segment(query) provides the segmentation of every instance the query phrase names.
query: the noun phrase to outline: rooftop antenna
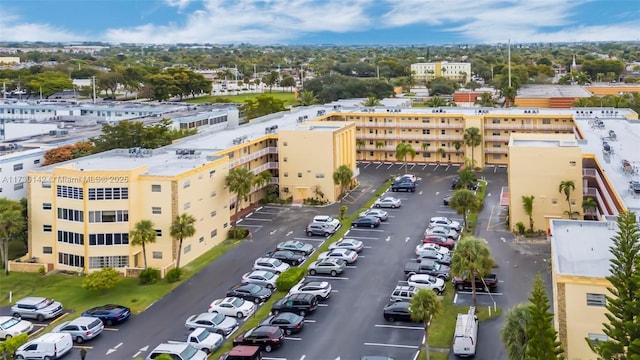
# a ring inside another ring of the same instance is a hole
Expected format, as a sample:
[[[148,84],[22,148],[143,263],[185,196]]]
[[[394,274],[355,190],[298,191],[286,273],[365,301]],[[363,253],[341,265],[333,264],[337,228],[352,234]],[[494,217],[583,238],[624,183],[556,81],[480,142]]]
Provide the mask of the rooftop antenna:
[[[511,79],[511,55],[510,38],[508,41],[508,87],[510,87],[512,86]]]

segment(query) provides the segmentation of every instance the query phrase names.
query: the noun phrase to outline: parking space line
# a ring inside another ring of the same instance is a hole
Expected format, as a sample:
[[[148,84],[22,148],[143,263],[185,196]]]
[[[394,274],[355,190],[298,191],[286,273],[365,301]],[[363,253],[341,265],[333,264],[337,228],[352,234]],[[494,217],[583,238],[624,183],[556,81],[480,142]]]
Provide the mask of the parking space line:
[[[263,360],[287,360],[287,358],[283,358],[267,357],[262,357]]]
[[[356,266],[351,265],[347,265],[344,267],[354,269],[358,267]]]
[[[344,277],[334,277],[330,276],[312,275],[307,275],[307,277],[321,279],[326,279],[343,280],[347,280],[350,278]]]
[[[373,247],[369,246],[363,246],[363,249],[370,249]]]
[[[302,340],[302,338],[296,337],[285,337],[285,339],[289,340],[293,340],[300,341]]]
[[[316,323],[316,320],[311,320],[305,319],[304,322],[307,323]]]
[[[356,228],[358,227],[350,229],[353,231],[361,231],[378,232],[384,232],[384,230],[377,229],[363,228]]]
[[[249,218],[245,217],[244,220],[260,221],[264,221],[271,222],[272,220],[273,219],[259,218],[252,218],[254,217]]]
[[[376,324],[375,327],[384,328],[395,328],[402,329],[419,330],[423,331],[424,329],[424,327],[414,326],[406,326],[392,325],[388,325]]]
[[[273,212],[259,211],[261,212],[256,211],[256,213],[260,214],[273,215],[278,215],[281,213],[279,212]]]
[[[327,240],[324,238],[319,239],[317,238],[293,238],[294,240],[307,241],[314,241],[323,242]]]
[[[347,237],[350,239],[356,239],[373,240],[377,240],[380,238],[374,237],[366,237],[352,236]]]
[[[255,225],[243,224],[243,227],[246,227],[261,228],[265,226],[259,225]]]
[[[108,331],[119,331],[119,329],[117,328],[110,328],[104,327],[103,330]]]
[[[482,292],[476,291],[476,295],[492,295],[501,296],[504,294],[502,293],[495,293],[491,292],[487,293],[488,292]],[[458,291],[457,293],[459,294],[472,295],[472,292],[468,291]]]
[[[403,348],[414,349],[419,349],[419,347],[418,346],[408,345],[395,344],[377,343],[364,343],[364,345],[370,346],[389,347]]]
[[[80,349],[84,349],[89,350],[93,349],[93,346],[86,346],[74,345],[73,348]]]
[[[336,290],[331,290],[332,293],[337,293],[340,291]]]
[[[326,304],[320,303],[322,304],[317,304],[318,307],[328,307],[328,304]]]

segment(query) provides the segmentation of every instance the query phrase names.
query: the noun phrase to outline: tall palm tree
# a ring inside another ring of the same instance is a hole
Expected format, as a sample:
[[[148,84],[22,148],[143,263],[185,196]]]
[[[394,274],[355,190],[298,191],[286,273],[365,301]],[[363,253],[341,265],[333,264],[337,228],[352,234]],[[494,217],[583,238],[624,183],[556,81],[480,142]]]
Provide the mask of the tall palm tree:
[[[529,218],[529,221],[530,231],[533,232],[534,223],[533,218],[533,207],[534,197],[533,195],[527,196],[522,195],[523,207],[525,211],[525,212]]]
[[[475,173],[469,168],[465,168],[465,169],[458,171],[458,180],[455,186],[455,189],[472,189],[475,182],[477,182],[477,177]]]
[[[149,220],[141,220],[134,225],[134,230],[131,231],[129,235],[130,239],[130,244],[134,246],[141,246],[143,251],[144,268],[147,269],[146,244],[156,243],[156,237],[157,237],[153,222]]]
[[[311,91],[305,90],[307,91],[302,91],[298,96],[298,102],[303,106],[309,106],[315,104],[318,100],[316,95]]]
[[[232,228],[236,228],[237,216],[241,199],[245,201],[248,200],[248,196],[251,192],[251,188],[255,182],[255,174],[245,167],[236,167],[231,169],[225,179],[225,185],[231,192],[236,194],[235,209],[234,218]]]
[[[515,99],[517,95],[517,90],[513,87],[505,87],[502,91],[502,95],[504,96],[507,101],[508,106],[506,107],[510,107],[515,103]]]
[[[195,234],[196,230],[194,225],[196,221],[195,217],[191,215],[186,213],[181,214],[176,216],[173,220],[170,229],[170,234],[173,239],[178,241],[178,249],[176,263],[176,268],[180,268],[180,262],[183,240],[185,238],[191,237]]]
[[[564,194],[569,208],[568,212],[569,214],[569,219],[573,219],[574,214],[571,207],[571,199],[570,201],[571,192],[575,190],[575,185],[574,181],[570,180],[563,180],[559,185],[559,192]]]
[[[378,150],[383,147],[385,145],[383,141],[376,141],[375,144],[375,148]],[[382,152],[379,151],[377,155],[379,156],[379,160],[381,160],[382,156]]]
[[[475,163],[474,152],[475,147],[480,145],[482,141],[482,135],[477,127],[472,127],[465,129],[464,136],[463,135],[464,144],[471,147],[472,153],[471,162],[473,167],[475,167]]]
[[[474,211],[479,210],[480,202],[477,196],[471,191],[467,189],[459,189],[454,192],[452,198],[450,202],[450,207],[455,210],[458,214],[463,216],[464,228],[467,229],[467,216],[469,211]]]
[[[527,329],[530,325],[531,316],[527,304],[518,304],[507,311],[505,319],[504,325],[500,332],[500,336],[505,347],[509,360],[525,360],[526,356],[526,347],[528,342]]]
[[[483,240],[472,237],[466,237],[456,243],[456,247],[451,260],[451,275],[459,277],[472,283],[472,290],[473,306],[477,306],[476,290],[475,283],[475,278],[482,279],[490,273],[494,262],[489,248]]]
[[[350,185],[353,177],[353,171],[346,165],[341,165],[333,174],[333,180],[336,185],[340,185],[341,196],[345,193],[345,188]]]
[[[581,203],[584,213],[589,213],[598,209],[598,205],[596,201],[592,198],[588,197],[583,199],[582,204]]]
[[[271,183],[273,176],[269,170],[265,170],[260,173],[256,176],[254,177],[253,181],[253,185],[255,185],[259,188],[261,188]]]
[[[9,241],[17,235],[23,232],[25,227],[25,219],[22,215],[23,207],[19,201],[11,200],[4,198],[0,198],[0,238],[2,242],[2,246],[0,248],[2,255],[2,259],[4,267],[4,272],[7,276],[9,272],[8,266],[9,256]]]
[[[426,142],[423,142],[421,145],[422,151],[424,152],[428,152],[428,147],[429,149],[430,144]]]
[[[456,151],[456,154],[459,158],[459,152],[462,145],[463,144],[459,141],[455,141],[452,143]]]
[[[408,171],[408,168],[406,159],[407,155],[411,156],[412,161],[416,156],[416,152],[413,148],[409,143],[399,143],[396,147],[396,151],[395,156],[398,161],[403,161],[404,159],[405,173],[409,172]]]
[[[425,348],[428,360],[430,358],[428,348],[428,330],[432,318],[442,312],[443,307],[442,302],[433,290],[425,288],[420,288],[413,296],[410,301],[409,308],[411,319],[415,321],[419,321],[423,323],[425,331]]]
[[[438,153],[440,158],[440,162],[442,162],[444,157],[446,156],[446,150],[444,148],[440,148],[437,150],[437,154]]]

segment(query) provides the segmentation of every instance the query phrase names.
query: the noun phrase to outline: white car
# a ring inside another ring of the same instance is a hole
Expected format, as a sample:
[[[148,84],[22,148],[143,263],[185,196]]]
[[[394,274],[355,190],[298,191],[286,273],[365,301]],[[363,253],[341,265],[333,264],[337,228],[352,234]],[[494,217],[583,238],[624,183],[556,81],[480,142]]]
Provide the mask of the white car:
[[[378,208],[399,208],[401,205],[401,201],[402,200],[391,197],[384,197],[386,198],[379,199],[375,201],[374,206]]]
[[[432,235],[437,235],[453,239],[454,240],[458,240],[460,236],[460,234],[454,230],[440,226],[433,226],[435,227],[430,227],[426,229],[424,234],[425,236]]]
[[[16,317],[10,316],[0,316],[0,338],[4,340],[8,338],[16,336],[25,333],[29,333],[33,328],[33,324],[30,322]]]
[[[447,248],[434,243],[424,243],[416,246],[415,254],[419,257],[425,253],[431,251],[436,251],[443,255],[450,255],[450,250]]]
[[[279,274],[287,270],[290,266],[280,260],[273,258],[258,258],[254,263],[252,270],[264,270]]]
[[[315,295],[318,300],[325,300],[329,298],[332,290],[332,287],[330,283],[326,281],[307,280],[303,278],[302,281],[297,284],[289,290],[289,295],[296,294],[300,293],[311,294]]]
[[[399,176],[394,179],[395,182],[400,181],[404,179],[408,179],[415,183],[417,181],[417,177],[413,174],[405,174],[400,176]]]
[[[458,232],[462,231],[462,225],[457,221],[452,220],[446,217],[432,217],[429,223],[429,227],[440,226],[452,229]]]
[[[326,215],[318,215],[313,218],[313,222],[318,223],[327,224],[331,226],[335,229],[339,228],[341,224],[340,221],[330,216]]]
[[[332,244],[329,246],[329,250],[342,249],[349,249],[355,251],[359,253],[364,247],[364,243],[362,241],[354,239],[344,239]]]
[[[446,284],[444,280],[430,275],[422,274],[411,275],[407,281],[408,285],[419,289],[423,288],[430,289],[440,294],[444,292]]]
[[[324,252],[318,255],[318,260],[323,260],[329,258],[341,259],[345,261],[350,264],[356,261],[358,257],[358,255],[356,251],[349,249],[336,249]]]
[[[276,288],[276,282],[278,275],[272,272],[268,271],[261,270],[257,270],[247,273],[242,276],[242,283],[249,283],[261,285],[266,287],[271,290]]]
[[[246,317],[254,313],[256,309],[256,305],[252,302],[246,301],[240,298],[232,297],[228,297],[226,298],[214,300],[209,306],[208,311],[210,313],[218,313],[226,316],[235,317],[239,319]]]
[[[382,221],[386,221],[388,218],[388,214],[386,211],[379,209],[370,209],[368,210],[360,213],[359,215],[360,217],[371,216],[379,218]]]

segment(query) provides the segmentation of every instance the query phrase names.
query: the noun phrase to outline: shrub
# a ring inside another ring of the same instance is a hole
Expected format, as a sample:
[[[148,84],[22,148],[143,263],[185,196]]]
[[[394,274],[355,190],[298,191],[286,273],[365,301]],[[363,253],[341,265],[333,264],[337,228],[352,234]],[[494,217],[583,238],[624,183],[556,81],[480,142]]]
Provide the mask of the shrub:
[[[345,205],[344,205],[340,207],[340,220],[343,220],[348,210],[348,207]]]
[[[516,224],[517,232],[521,235],[523,235],[525,232],[525,224],[524,226],[523,222],[519,222],[517,223]]]
[[[13,358],[17,349],[21,346],[29,341],[29,335],[25,333],[11,337],[7,337],[4,342],[0,342],[0,354],[5,355],[10,356],[6,358]],[[1,358],[5,358],[4,356]]]
[[[102,292],[111,289],[117,285],[120,280],[120,273],[116,270],[110,267],[106,267],[101,269],[101,270],[90,273],[85,279],[82,284],[82,287],[91,290]]]
[[[229,229],[228,236],[231,239],[243,239],[248,235],[249,231],[250,230],[240,227],[236,226]]]
[[[44,275],[46,272],[45,268],[46,267],[42,266],[38,269],[38,273],[42,275]]]
[[[278,290],[283,291],[288,291],[300,281],[303,277],[305,273],[305,269],[296,267],[294,268],[290,268],[282,273],[276,280],[276,286]]]
[[[180,268],[173,268],[167,272],[165,277],[168,283],[173,283],[179,281],[181,277],[183,272]]]
[[[140,272],[139,277],[140,282],[142,285],[153,284],[157,282],[160,278],[160,271],[157,269],[151,268],[147,268]]]

